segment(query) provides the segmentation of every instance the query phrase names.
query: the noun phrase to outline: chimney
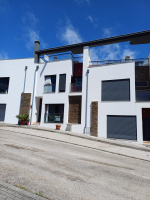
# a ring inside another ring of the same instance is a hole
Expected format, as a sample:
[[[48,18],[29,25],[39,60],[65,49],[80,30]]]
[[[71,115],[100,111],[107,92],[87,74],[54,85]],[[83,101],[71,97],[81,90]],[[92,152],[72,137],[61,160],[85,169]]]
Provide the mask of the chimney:
[[[130,62],[130,56],[125,56],[125,62]]]
[[[37,54],[36,55],[35,51],[38,51],[40,46],[40,42],[39,41],[35,41],[34,44],[34,63],[38,63],[39,62],[39,58]]]
[[[125,60],[129,60],[130,58],[130,56],[125,56]]]

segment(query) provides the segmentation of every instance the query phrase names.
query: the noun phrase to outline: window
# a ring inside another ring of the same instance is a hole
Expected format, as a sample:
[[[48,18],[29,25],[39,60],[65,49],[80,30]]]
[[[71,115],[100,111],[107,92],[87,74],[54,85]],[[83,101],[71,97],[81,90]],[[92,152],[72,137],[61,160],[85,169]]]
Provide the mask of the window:
[[[59,92],[65,92],[66,84],[66,74],[60,74],[59,77]]]
[[[142,81],[144,82],[135,82],[135,86],[138,87],[148,87],[148,82],[146,81]]]
[[[0,92],[1,94],[5,94],[8,93],[9,82],[9,78],[8,77],[6,78],[0,78]]]
[[[116,80],[102,81],[102,101],[130,101],[130,79],[123,79],[119,80]]]
[[[71,85],[70,92],[82,92],[82,77],[72,77],[72,81]]]
[[[45,123],[63,123],[64,108],[64,104],[46,104],[45,107],[45,120],[44,118]]]
[[[44,91],[44,93],[54,93],[55,92],[56,84],[56,75],[51,75],[53,76],[45,76]]]

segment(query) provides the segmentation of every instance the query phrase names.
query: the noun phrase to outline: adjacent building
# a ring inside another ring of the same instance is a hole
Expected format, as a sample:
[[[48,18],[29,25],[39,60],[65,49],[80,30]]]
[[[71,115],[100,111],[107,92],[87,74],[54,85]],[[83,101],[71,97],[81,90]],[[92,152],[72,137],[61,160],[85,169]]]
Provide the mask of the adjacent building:
[[[96,61],[92,61],[90,57],[89,49],[93,47],[128,41],[132,44],[141,44],[150,43],[150,31],[145,31],[113,37],[65,46],[41,50],[39,50],[40,45],[40,41],[35,41],[34,54],[34,58],[0,60],[0,122],[17,124],[18,120],[15,116],[18,114],[29,114],[30,118],[30,125],[37,125],[55,128],[56,124],[61,124],[61,129],[81,133],[88,134],[99,137],[132,140],[141,143],[146,140],[150,140],[150,54],[142,59],[131,59],[128,55],[122,60]]]

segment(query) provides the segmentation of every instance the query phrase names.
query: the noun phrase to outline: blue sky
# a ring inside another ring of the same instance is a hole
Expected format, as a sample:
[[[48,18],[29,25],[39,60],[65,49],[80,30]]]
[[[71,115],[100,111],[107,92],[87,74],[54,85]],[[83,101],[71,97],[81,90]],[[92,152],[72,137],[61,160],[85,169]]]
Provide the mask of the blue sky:
[[[129,33],[146,30],[150,29],[150,0],[128,0],[124,1],[118,0],[47,0],[0,0],[0,59],[8,59],[33,57],[34,44],[34,40],[39,40],[41,44],[40,49],[55,47],[75,43],[92,40]],[[150,44],[142,45],[136,45],[132,46],[125,42],[125,43],[110,45],[91,49],[90,53],[93,61],[94,60],[121,59],[128,55],[132,58],[143,58],[147,57],[150,50]]]

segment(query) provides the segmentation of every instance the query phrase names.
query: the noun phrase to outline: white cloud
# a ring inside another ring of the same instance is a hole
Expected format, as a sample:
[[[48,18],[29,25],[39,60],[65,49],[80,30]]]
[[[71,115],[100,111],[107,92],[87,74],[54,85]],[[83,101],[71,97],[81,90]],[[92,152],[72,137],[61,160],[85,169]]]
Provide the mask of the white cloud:
[[[112,60],[118,59],[120,55],[120,45],[118,44],[113,44],[109,45],[106,45],[102,47],[100,47],[100,51],[99,51],[101,59]]]
[[[4,52],[0,53],[0,60],[6,59],[10,59],[9,58],[7,53],[3,51]]]
[[[91,22],[92,23],[93,23],[93,19],[91,15],[89,15],[88,18]]]
[[[134,51],[129,50],[131,49],[125,49],[122,54],[122,59],[125,59],[125,56],[130,56],[131,59],[134,59],[136,54],[139,52]]]
[[[100,60],[99,57],[99,49],[95,48],[90,48],[90,56],[92,61],[99,61]]]
[[[34,41],[39,41],[40,39],[39,35],[38,34],[38,33],[33,30],[29,28],[27,31],[27,34],[25,36],[27,40],[26,41],[26,46],[28,50],[31,50],[34,44]]]
[[[91,48],[90,51],[91,60],[94,61],[94,60],[97,61],[111,60],[115,60],[124,59],[126,55],[127,56],[130,56],[131,59],[134,59],[139,52],[135,51],[133,51],[126,45],[121,44],[117,43],[116,44],[104,45],[106,46]],[[109,37],[113,34],[112,29],[113,28],[104,28],[103,31],[103,35],[105,35],[105,37]]]
[[[98,61],[109,60],[115,60],[119,59],[120,53],[120,48],[119,44],[110,44],[112,45],[107,45],[100,47],[90,49],[90,55],[92,60],[94,61],[94,60],[96,61],[100,60]]]
[[[68,20],[67,24],[65,28],[58,28],[60,29],[58,37],[62,40],[60,41],[62,41],[68,44],[73,44],[82,42],[82,39],[77,30],[75,30],[75,29],[72,25],[69,20]]]
[[[113,30],[112,32],[112,28],[105,28],[101,29],[103,30],[103,37],[108,37],[112,36]]]
[[[33,49],[34,45],[34,41],[35,41],[39,40],[41,44],[42,47],[45,48],[47,47],[47,45],[40,36],[39,32],[38,27],[39,20],[37,19],[33,13],[27,12],[26,16],[22,18],[23,28],[24,33],[23,36],[24,40],[26,43],[26,48],[31,51]]]
[[[90,14],[87,18],[94,26],[94,27],[98,27],[97,19],[92,17]]]

